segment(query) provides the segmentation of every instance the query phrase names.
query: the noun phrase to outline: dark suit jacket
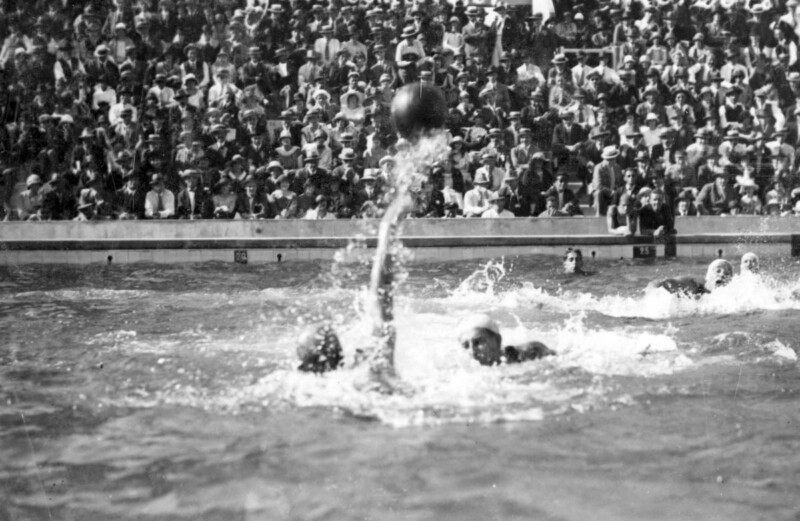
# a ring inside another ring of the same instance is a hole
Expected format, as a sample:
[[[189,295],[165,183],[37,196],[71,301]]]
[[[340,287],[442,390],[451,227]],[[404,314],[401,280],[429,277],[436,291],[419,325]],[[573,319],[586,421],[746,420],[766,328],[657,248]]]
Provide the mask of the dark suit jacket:
[[[568,204],[572,203],[569,207],[569,211],[570,215],[581,215],[582,213],[577,197],[574,194],[569,188],[565,188],[561,199],[559,202],[559,194],[555,187],[551,187],[544,195],[545,199],[551,195],[556,197],[556,207],[560,210],[564,209]]]
[[[176,217],[183,219],[188,219],[193,217],[196,219],[209,219],[213,217],[213,203],[210,194],[199,187],[195,193],[195,202],[194,211],[192,211],[189,193],[187,189],[183,188],[178,194],[176,201]]]
[[[584,137],[584,130],[578,125],[574,123],[568,131],[566,127],[563,123],[560,123],[554,128],[552,141],[553,153],[559,155],[563,155],[567,153],[567,149],[563,148],[567,145],[573,145],[581,141]]]

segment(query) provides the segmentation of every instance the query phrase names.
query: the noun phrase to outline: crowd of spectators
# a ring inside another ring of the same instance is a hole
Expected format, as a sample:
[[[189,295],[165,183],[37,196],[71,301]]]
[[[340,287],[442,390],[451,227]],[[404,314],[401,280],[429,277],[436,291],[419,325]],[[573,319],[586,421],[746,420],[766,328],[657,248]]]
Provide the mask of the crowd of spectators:
[[[674,217],[702,214],[800,214],[800,178],[797,173],[800,111],[799,13],[797,0],[717,0],[632,2],[535,0],[533,6],[480,6],[436,0],[290,0],[265,4],[246,0],[170,0],[4,1],[0,10],[0,186],[2,219],[10,220],[351,218],[379,216],[389,201],[399,143],[389,115],[394,91],[415,80],[439,86],[447,102],[449,155],[421,171],[413,187],[416,217],[605,216],[616,234],[668,232]]]

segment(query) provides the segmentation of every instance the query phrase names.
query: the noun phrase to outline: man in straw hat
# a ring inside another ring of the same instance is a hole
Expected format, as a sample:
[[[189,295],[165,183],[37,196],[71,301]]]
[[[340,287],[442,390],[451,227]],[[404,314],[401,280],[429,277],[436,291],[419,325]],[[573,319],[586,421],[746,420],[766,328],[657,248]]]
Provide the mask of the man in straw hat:
[[[492,194],[488,187],[492,184],[487,172],[482,172],[474,177],[473,182],[474,187],[465,193],[464,200],[464,217],[480,217],[484,213],[490,209],[489,200]]]
[[[616,187],[622,183],[622,172],[616,160],[620,153],[615,145],[611,145],[604,148],[601,156],[603,160],[595,166],[592,179],[590,193],[592,195],[597,217],[604,216],[607,212],[607,208],[611,201],[611,197]]]

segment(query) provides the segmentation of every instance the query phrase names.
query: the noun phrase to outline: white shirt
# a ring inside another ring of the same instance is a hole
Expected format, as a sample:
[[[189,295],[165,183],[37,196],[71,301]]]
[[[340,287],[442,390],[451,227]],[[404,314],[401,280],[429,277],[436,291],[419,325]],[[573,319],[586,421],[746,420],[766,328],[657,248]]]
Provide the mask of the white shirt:
[[[174,196],[171,191],[164,189],[161,193],[163,211],[158,212],[161,218],[167,218],[173,216],[175,212],[175,205]],[[152,190],[146,194],[145,201],[145,216],[152,218],[156,212],[158,205],[158,194]]]
[[[105,101],[111,106],[115,105],[117,102],[117,98],[115,90],[108,86],[105,91],[101,91],[99,86],[97,86],[92,96],[92,108],[98,111],[99,107],[99,103]]]
[[[481,215],[490,208],[488,201],[491,194],[488,190],[482,187],[476,187],[471,190],[467,191],[464,197],[464,215],[468,217]]]
[[[120,121],[121,117],[122,110],[126,108],[130,109],[132,113],[131,121],[134,122],[138,121],[138,111],[134,106],[122,103],[116,103],[110,107],[108,117],[109,124],[113,126]]]
[[[496,207],[492,207],[481,215],[482,218],[514,218],[515,216],[513,213],[506,209],[504,209],[500,212],[498,212]]]

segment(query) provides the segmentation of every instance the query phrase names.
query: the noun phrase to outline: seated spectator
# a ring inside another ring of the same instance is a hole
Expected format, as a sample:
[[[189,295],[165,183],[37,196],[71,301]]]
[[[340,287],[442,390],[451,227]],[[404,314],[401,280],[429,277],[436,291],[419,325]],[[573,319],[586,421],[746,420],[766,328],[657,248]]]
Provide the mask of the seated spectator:
[[[344,191],[341,187],[345,186],[345,181],[338,179],[333,179],[330,185],[330,191],[328,197],[328,212],[332,214],[335,218],[344,218],[348,219],[354,217],[354,205],[353,198],[348,191]]]
[[[675,212],[676,216],[684,217],[697,216],[698,214],[697,209],[694,202],[694,198],[690,195],[685,193],[678,197],[677,202],[677,206]]]
[[[489,198],[490,207],[480,216],[483,218],[513,218],[514,214],[506,208],[507,198],[503,195],[498,194]]]
[[[341,96],[341,113],[346,120],[359,130],[363,126],[366,115],[364,104],[364,95],[361,91],[353,90],[345,93]]]
[[[277,182],[278,188],[271,194],[270,194],[276,206],[277,217],[284,218],[290,218],[291,216],[289,212],[297,196],[295,192],[290,189],[291,183],[291,179],[288,174],[284,174],[277,178]]]
[[[639,216],[640,235],[651,236],[658,239],[669,235],[675,234],[674,222],[672,212],[666,205],[664,194],[661,190],[651,190],[648,204],[642,207]]]
[[[742,191],[739,201],[739,214],[748,215],[760,215],[762,212],[762,204],[760,198],[756,192],[757,186],[755,182],[749,178],[744,178],[739,184]]]
[[[315,205],[307,211],[303,217],[303,219],[310,220],[329,220],[337,218],[328,211],[328,198],[323,195],[318,195],[315,200]]]
[[[17,195],[15,206],[15,212],[17,220],[28,221],[39,221],[42,217],[43,195],[41,188],[43,184],[39,175],[35,174],[30,174],[26,180],[26,189]]]
[[[113,208],[106,196],[103,186],[103,180],[97,172],[89,171],[83,181],[84,188],[80,189],[80,194],[78,200],[78,214],[75,220],[92,220],[111,219]]]
[[[209,189],[200,186],[200,175],[198,171],[193,169],[188,169],[181,172],[181,176],[183,179],[184,187],[178,192],[177,201],[176,216],[180,219],[203,219],[212,217],[214,208]]]
[[[162,174],[158,173],[154,173],[150,180],[151,190],[145,195],[145,201],[144,216],[148,219],[166,219],[174,217],[175,213],[175,199],[173,193],[169,190],[165,188],[164,178]]]
[[[305,181],[302,193],[294,200],[294,211],[293,218],[304,218],[307,212],[316,206],[317,202],[317,195],[325,195],[318,192],[317,186],[312,179],[309,178]]]
[[[114,206],[117,219],[122,220],[134,220],[144,218],[146,192],[141,187],[140,177],[131,170],[123,178],[125,182],[124,186],[115,192],[114,197]]]
[[[781,179],[779,178],[773,180],[771,189],[765,193],[765,198],[764,213],[770,215],[787,215],[791,210],[791,202],[790,195],[787,191]]]
[[[358,182],[355,195],[355,207],[362,216],[377,217],[382,213],[384,203],[383,198],[383,190],[377,186],[377,179],[374,170],[364,171],[364,174]]]
[[[212,197],[213,215],[213,219],[232,219],[236,213],[238,198],[237,194],[233,190],[231,179],[222,176],[215,186],[215,192]]]
[[[552,205],[559,214],[565,216],[569,216],[582,215],[582,211],[578,199],[570,188],[568,188],[568,176],[565,174],[558,174],[553,185],[544,194],[545,200],[552,196],[554,199],[554,204]],[[545,203],[549,206],[551,203]]]
[[[480,217],[491,208],[489,200],[493,196],[489,188],[491,182],[488,176],[487,172],[481,172],[476,174],[473,180],[473,189],[467,191],[464,197],[464,217]]]
[[[42,205],[41,216],[42,220],[70,220],[74,218],[77,204],[74,194],[71,188],[63,175],[57,172],[52,172],[50,179],[42,188]]]
[[[706,184],[700,191],[695,199],[695,203],[698,213],[702,215],[716,215],[733,213],[737,213],[738,203],[738,198],[733,189],[728,183],[727,174],[723,171],[719,171],[715,172],[715,178],[714,182]]]
[[[237,213],[242,219],[253,220],[275,218],[277,213],[275,204],[271,197],[259,192],[258,183],[254,177],[249,177],[245,182],[245,192],[239,196],[237,209]]]
[[[527,217],[532,216],[530,202],[526,199],[526,195],[520,191],[519,178],[516,171],[510,170],[506,176],[502,187],[497,193],[506,199],[505,208],[517,217]],[[524,172],[528,169],[523,166],[520,170]]]
[[[603,150],[601,163],[595,166],[591,186],[590,195],[592,195],[597,216],[605,215],[608,206],[611,202],[615,187],[620,185],[623,179],[621,170],[615,159],[620,155],[616,146],[607,146]]]
[[[622,194],[616,204],[609,207],[607,215],[607,225],[609,233],[626,237],[630,237],[636,233],[637,225],[637,214],[633,202],[633,198],[627,194]]]

